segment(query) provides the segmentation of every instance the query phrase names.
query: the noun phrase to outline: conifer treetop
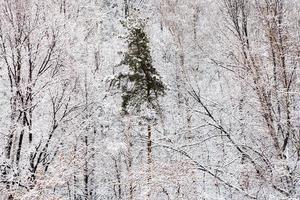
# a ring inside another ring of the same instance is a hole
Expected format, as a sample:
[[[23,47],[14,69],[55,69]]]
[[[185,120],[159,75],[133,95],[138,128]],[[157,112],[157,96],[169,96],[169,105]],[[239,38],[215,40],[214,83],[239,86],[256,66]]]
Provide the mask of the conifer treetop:
[[[158,109],[158,100],[159,96],[163,96],[165,93],[165,87],[162,81],[160,76],[154,67],[152,63],[152,58],[151,56],[148,37],[145,31],[145,25],[144,21],[140,20],[135,22],[130,19],[128,24],[127,22],[125,26],[128,31],[127,40],[128,46],[127,50],[124,54],[124,58],[121,62],[120,65],[128,67],[128,73],[120,73],[118,76],[118,81],[122,83],[121,85],[122,95],[122,109],[126,114],[129,108],[139,112],[142,105],[145,105],[149,108],[154,109]]]

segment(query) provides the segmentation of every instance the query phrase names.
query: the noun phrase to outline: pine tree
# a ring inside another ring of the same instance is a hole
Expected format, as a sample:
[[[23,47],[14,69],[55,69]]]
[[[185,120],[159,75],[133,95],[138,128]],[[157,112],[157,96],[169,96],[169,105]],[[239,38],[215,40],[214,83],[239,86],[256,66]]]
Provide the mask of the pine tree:
[[[144,29],[145,27],[143,23],[131,23],[128,19],[129,25],[127,25],[129,33],[127,37],[128,48],[120,65],[128,66],[129,72],[125,74],[121,72],[118,76],[117,80],[122,91],[122,110],[125,115],[130,112],[128,111],[140,113],[142,107],[157,111],[161,110],[157,99],[165,94],[165,86],[161,80],[161,77],[153,66],[149,43],[149,39]],[[148,185],[150,185],[151,177],[152,153],[152,132],[151,128],[153,119],[147,118],[147,154],[148,176]],[[147,198],[150,199],[150,192],[148,192]]]
[[[128,45],[128,49],[123,59],[120,64],[124,65],[129,67],[129,72],[125,74],[123,73],[119,74],[118,81],[122,82],[122,108],[125,113],[128,113],[128,108],[132,107],[133,110],[140,111],[141,106],[146,104],[147,107],[153,109],[157,110],[159,106],[157,102],[159,96],[163,96],[165,93],[165,87],[158,73],[152,64],[152,58],[150,53],[149,40],[147,35],[144,30],[144,24],[139,24],[137,25],[132,25],[131,27],[127,27],[129,31],[129,34],[127,38]]]

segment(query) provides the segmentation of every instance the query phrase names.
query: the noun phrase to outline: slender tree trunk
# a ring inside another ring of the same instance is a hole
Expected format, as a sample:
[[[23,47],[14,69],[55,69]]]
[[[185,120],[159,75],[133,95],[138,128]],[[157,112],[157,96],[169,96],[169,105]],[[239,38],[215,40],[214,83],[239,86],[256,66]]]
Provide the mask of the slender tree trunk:
[[[88,124],[87,124],[86,124],[84,140],[84,148],[85,146],[84,155],[84,198],[85,200],[89,200],[90,199],[89,190],[89,184],[90,186],[89,179],[89,165],[88,167],[89,161],[89,146],[88,131],[89,133]],[[88,103],[89,103],[88,96],[87,74],[85,71],[85,110],[86,114],[85,117],[86,123],[88,123],[88,118],[89,118],[88,114],[89,110]]]
[[[129,14],[129,0],[124,0],[124,8],[125,14],[125,18],[128,18]]]
[[[131,120],[129,116],[129,118],[128,127],[126,128],[125,133],[126,142],[127,150],[126,154],[127,160],[127,169],[129,176],[129,200],[133,200],[133,188],[132,171],[133,158],[132,155],[132,149],[133,145],[131,131]]]
[[[11,125],[10,127],[9,134],[6,146],[6,157],[7,159],[11,159],[12,158],[11,156],[12,152],[13,140],[16,133],[16,115],[17,117],[16,108],[16,98],[17,97],[13,96],[10,101],[11,105],[11,110],[10,121]],[[12,85],[11,87],[13,87]]]
[[[89,175],[88,162],[87,158],[88,160],[88,136],[85,136],[84,139],[85,149],[85,153],[84,170],[84,198],[85,200],[89,200],[90,199],[89,196]]]
[[[148,191],[147,195],[147,199],[150,199],[151,193],[151,186],[149,185],[151,185],[150,181],[151,183],[151,179],[152,169],[151,171],[152,165],[152,134],[150,122],[149,122],[147,130],[148,134],[147,135],[147,157],[148,173],[147,182],[149,191]]]
[[[121,168],[121,157],[119,154],[117,158],[113,157],[114,164],[116,175],[117,182],[114,186],[114,190],[116,198],[120,200],[122,199],[122,190],[121,173],[122,169]]]

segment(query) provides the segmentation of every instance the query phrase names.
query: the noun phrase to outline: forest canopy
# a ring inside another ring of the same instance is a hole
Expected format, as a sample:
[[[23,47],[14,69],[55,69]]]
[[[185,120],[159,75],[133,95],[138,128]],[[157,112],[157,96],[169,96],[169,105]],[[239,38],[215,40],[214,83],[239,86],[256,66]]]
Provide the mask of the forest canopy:
[[[0,0],[0,199],[7,200],[209,200],[238,200],[242,199],[273,200],[293,200],[300,199],[300,51],[300,0],[294,0],[115,0]]]

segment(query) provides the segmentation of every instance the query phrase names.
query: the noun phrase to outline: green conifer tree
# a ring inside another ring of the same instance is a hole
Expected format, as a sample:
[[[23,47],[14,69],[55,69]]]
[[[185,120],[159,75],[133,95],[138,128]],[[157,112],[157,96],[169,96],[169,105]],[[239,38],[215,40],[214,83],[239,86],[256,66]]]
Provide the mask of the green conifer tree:
[[[165,86],[161,80],[161,77],[153,66],[148,37],[144,29],[145,27],[143,23],[136,23],[129,20],[128,18],[127,23],[127,28],[129,32],[127,37],[128,47],[127,52],[125,52],[124,58],[121,62],[120,65],[128,66],[128,73],[120,73],[114,82],[118,82],[122,92],[122,110],[125,115],[131,112],[140,112],[142,108],[148,108],[157,112],[160,108],[158,101],[158,97],[165,95]],[[148,184],[150,187],[151,176],[152,154],[152,123],[153,119],[147,119],[147,150],[148,178]],[[149,189],[146,199],[150,199],[151,194]]]
[[[128,46],[128,50],[125,54],[124,58],[120,64],[123,65],[128,66],[129,72],[125,74],[123,73],[119,74],[118,79],[120,81],[123,83],[121,87],[122,91],[122,110],[127,114],[129,106],[134,110],[139,112],[142,105],[145,105],[149,108],[155,109],[155,110],[159,108],[158,101],[159,96],[163,96],[165,93],[165,87],[158,73],[152,64],[152,58],[150,53],[149,40],[147,35],[144,30],[144,25],[140,23],[137,25],[132,25],[128,27],[129,33],[127,37]]]

